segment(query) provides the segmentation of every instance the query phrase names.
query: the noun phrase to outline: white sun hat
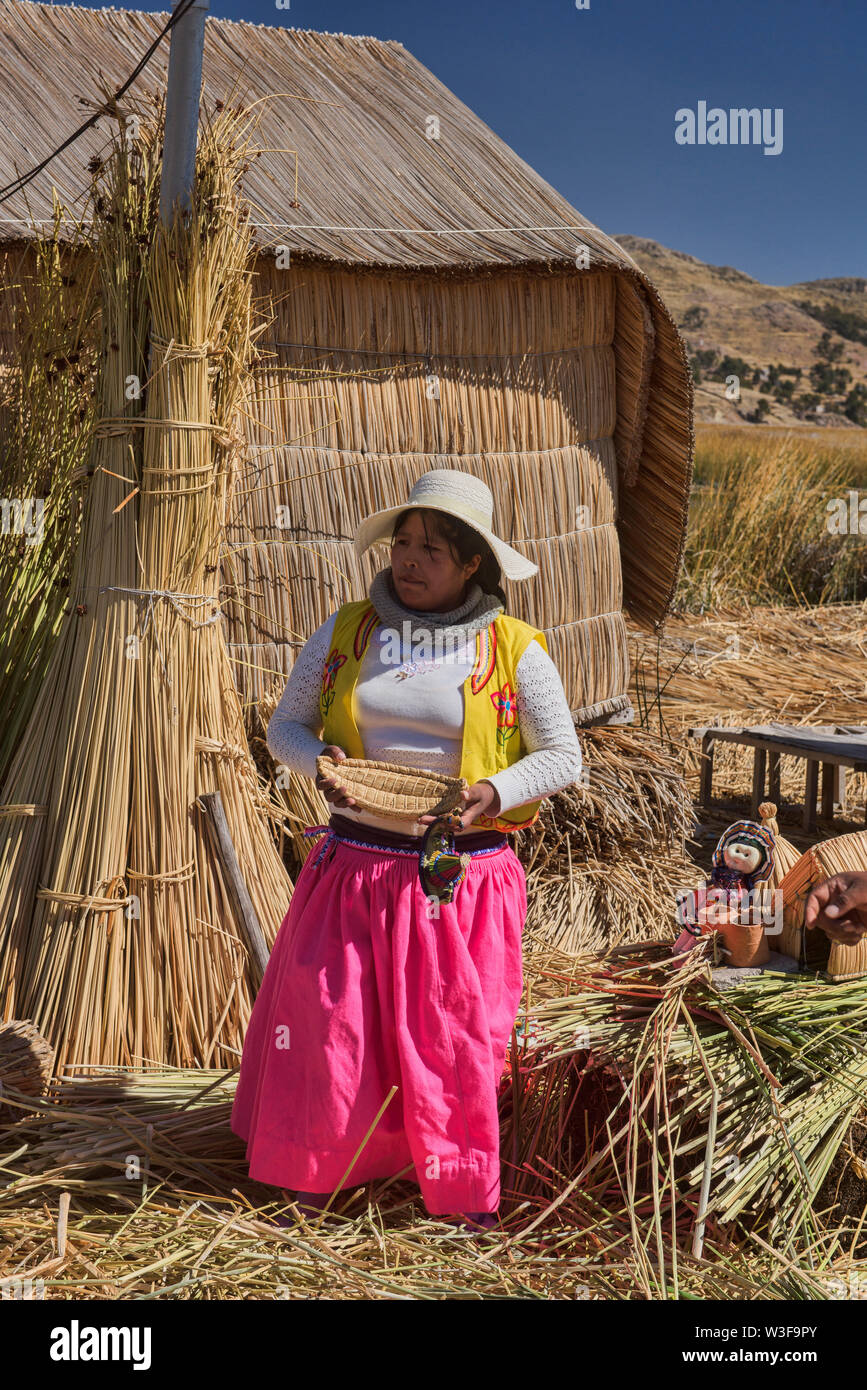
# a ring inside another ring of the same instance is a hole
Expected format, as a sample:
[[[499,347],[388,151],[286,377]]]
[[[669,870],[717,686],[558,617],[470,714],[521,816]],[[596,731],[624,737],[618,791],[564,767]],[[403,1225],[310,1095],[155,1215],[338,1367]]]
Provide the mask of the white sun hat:
[[[374,542],[391,540],[395,519],[407,508],[429,508],[456,517],[470,525],[489,545],[499,563],[503,576],[512,580],[527,579],[538,573],[538,566],[493,533],[493,496],[486,484],[478,477],[460,470],[436,469],[425,473],[414,484],[406,502],[377,512],[364,520],[357,529],[354,540],[356,552],[360,557]]]

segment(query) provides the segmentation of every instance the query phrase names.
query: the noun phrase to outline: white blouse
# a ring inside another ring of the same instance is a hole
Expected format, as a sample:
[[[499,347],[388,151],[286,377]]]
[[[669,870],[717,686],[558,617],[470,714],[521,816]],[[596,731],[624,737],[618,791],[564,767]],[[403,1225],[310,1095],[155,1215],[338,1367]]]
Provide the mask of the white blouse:
[[[363,657],[355,690],[354,713],[366,757],[452,776],[460,774],[464,713],[464,684],[475,660],[475,637],[458,650],[446,647],[439,655],[414,663],[409,630],[401,634],[399,651],[395,650],[396,629],[374,628]],[[515,686],[520,737],[527,753],[507,768],[484,779],[498,790],[501,811],[508,811],[569,786],[580,778],[583,757],[558,670],[538,642],[532,639],[517,664]],[[292,771],[316,778],[316,759],[323,751],[320,695],[323,666],[331,647],[336,611],[324,621],[300,651],[266,732],[267,746],[277,762]],[[343,816],[394,831],[395,822],[352,807],[334,807]],[[401,834],[420,835],[428,828],[419,822],[400,826]],[[473,823],[467,833],[478,831]]]

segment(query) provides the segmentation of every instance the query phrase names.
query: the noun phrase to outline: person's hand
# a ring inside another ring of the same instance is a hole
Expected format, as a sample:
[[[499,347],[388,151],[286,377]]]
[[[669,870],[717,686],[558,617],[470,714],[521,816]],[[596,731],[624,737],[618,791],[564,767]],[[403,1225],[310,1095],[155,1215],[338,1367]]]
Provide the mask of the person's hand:
[[[460,828],[466,828],[472,824],[479,815],[484,814],[492,818],[499,814],[500,808],[499,794],[494,786],[486,780],[481,780],[460,792],[464,805],[461,813]],[[419,823],[431,824],[438,818],[432,815],[422,815],[418,817]]]
[[[354,806],[356,802],[340,783],[339,778],[335,775],[324,776],[319,772],[315,779],[315,784],[326,800],[340,807]],[[346,753],[338,745],[326,745],[322,751],[322,755],[331,757],[339,762],[346,759]]]
[[[867,932],[867,872],[847,872],[832,876],[816,886],[808,896],[805,907],[805,925],[808,929],[821,928],[831,940],[847,945],[856,945]]]

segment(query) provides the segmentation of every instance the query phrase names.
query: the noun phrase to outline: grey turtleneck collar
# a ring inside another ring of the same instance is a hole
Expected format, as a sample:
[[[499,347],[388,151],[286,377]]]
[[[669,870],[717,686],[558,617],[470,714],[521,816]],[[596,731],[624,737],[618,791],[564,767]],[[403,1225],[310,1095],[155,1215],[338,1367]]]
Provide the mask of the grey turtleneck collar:
[[[464,603],[453,610],[445,612],[426,612],[409,608],[402,604],[392,592],[390,581],[391,569],[387,567],[376,574],[371,583],[368,595],[378,615],[384,624],[400,629],[407,619],[416,626],[437,630],[449,628],[459,628],[469,636],[485,627],[503,611],[503,604],[498,596],[484,593],[478,583],[471,583]]]

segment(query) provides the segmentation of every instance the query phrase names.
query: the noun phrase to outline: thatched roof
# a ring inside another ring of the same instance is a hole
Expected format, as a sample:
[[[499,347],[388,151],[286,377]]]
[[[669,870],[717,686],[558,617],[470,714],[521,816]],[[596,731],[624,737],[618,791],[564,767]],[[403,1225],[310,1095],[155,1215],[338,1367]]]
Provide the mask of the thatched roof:
[[[257,142],[266,152],[252,161],[245,183],[262,249],[285,243],[297,259],[364,267],[456,274],[514,269],[583,273],[610,272],[639,289],[652,321],[653,364],[620,447],[636,486],[623,489],[619,519],[626,603],[638,618],[658,623],[669,607],[681,559],[690,478],[693,435],[691,389],[683,342],[658,295],[624,250],[580,214],[398,43],[207,18],[204,63],[204,100],[263,100]],[[0,184],[5,185],[46,156],[127,77],[169,15],[0,0],[0,115],[6,136],[0,144]],[[106,144],[108,119],[57,157],[23,192],[0,204],[0,244],[30,239],[33,219],[50,219],[53,186],[66,203],[81,208],[89,158]],[[130,99],[165,90],[169,49],[165,41],[128,94]],[[576,271],[576,247],[582,243],[591,251],[589,272]],[[439,118],[440,140],[426,138],[426,120]],[[658,553],[648,546],[648,534],[660,536]]]

